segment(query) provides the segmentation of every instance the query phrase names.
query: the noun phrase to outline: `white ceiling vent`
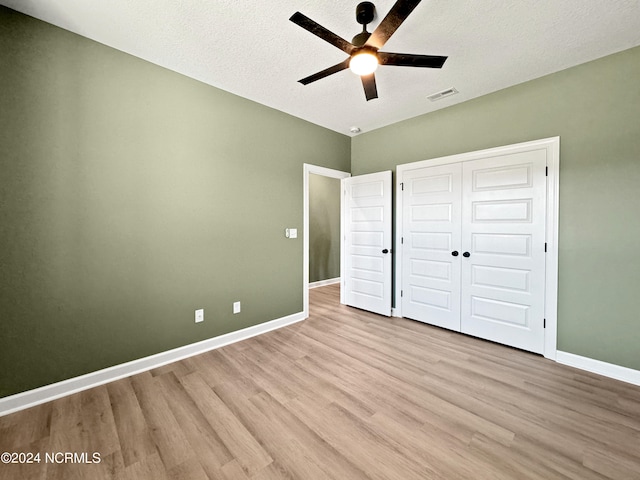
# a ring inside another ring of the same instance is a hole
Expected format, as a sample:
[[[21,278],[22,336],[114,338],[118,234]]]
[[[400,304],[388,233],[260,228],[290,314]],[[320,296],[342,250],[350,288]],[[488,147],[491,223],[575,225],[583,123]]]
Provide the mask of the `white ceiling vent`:
[[[455,88],[451,87],[451,88],[446,89],[436,93],[427,96],[428,99],[433,102],[452,95],[459,93]]]

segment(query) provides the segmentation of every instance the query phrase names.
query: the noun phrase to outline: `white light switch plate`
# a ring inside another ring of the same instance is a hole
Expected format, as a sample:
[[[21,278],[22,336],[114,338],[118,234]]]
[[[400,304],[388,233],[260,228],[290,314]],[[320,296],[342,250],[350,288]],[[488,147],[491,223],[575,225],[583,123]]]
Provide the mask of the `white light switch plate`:
[[[286,229],[285,230],[285,236],[288,238],[297,238],[297,229],[293,228],[288,228]]]
[[[233,313],[235,314],[240,313],[241,309],[241,302],[239,301],[233,303]]]
[[[204,309],[199,309],[195,311],[195,323],[199,323],[204,321]]]

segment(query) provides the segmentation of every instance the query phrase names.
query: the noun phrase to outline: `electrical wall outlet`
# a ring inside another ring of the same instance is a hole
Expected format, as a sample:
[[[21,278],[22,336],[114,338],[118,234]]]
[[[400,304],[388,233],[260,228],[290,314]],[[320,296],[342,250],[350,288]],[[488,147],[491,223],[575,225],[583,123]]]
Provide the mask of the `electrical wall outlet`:
[[[199,323],[204,321],[204,309],[197,309],[195,312],[195,323]]]
[[[240,313],[241,309],[241,302],[239,301],[233,303],[233,314],[235,314]]]

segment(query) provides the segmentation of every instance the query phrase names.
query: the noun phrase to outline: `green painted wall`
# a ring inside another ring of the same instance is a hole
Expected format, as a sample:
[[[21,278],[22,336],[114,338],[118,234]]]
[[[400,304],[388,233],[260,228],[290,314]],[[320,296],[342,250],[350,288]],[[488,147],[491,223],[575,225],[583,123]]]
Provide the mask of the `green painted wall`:
[[[360,174],[395,168],[398,164],[552,136],[561,135],[559,349],[640,370],[640,295],[640,255],[635,245],[640,237],[640,216],[636,211],[640,179],[640,48],[636,48],[351,139],[198,82],[0,6],[0,397],[9,395],[295,313],[302,310],[302,239],[286,240],[284,227],[302,228],[302,164],[308,163]],[[196,308],[205,308],[205,323],[195,325],[192,318]],[[232,301],[242,300],[242,314],[231,315]]]
[[[0,397],[2,397],[302,311],[302,239],[285,239],[284,228],[302,228],[302,183],[303,162],[350,171],[350,138],[214,88],[0,6]],[[194,324],[194,309],[205,308],[205,323]],[[242,313],[232,316],[232,301],[242,301]]]
[[[313,282],[340,277],[340,189],[341,183],[339,179],[332,178],[314,174],[309,174],[309,281]]]
[[[394,168],[399,164],[554,136],[561,136],[560,175],[559,282],[558,349],[564,351],[640,370],[640,250],[637,246],[640,235],[640,217],[637,206],[640,198],[640,48],[635,48],[451,107],[357,136],[352,141],[352,174],[356,175]]]

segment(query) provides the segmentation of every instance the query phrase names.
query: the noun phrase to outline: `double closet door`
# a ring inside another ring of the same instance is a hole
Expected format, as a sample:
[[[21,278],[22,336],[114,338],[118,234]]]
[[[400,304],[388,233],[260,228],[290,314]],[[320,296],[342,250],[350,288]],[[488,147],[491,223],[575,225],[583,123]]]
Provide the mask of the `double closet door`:
[[[402,315],[409,318],[538,353],[544,351],[545,235],[546,193],[546,156],[543,149],[404,171],[402,179]]]

